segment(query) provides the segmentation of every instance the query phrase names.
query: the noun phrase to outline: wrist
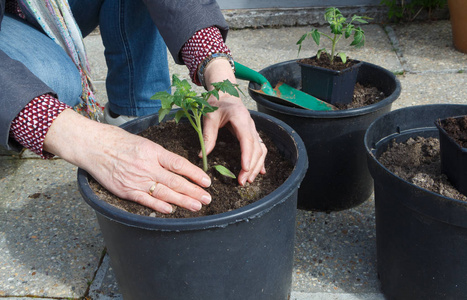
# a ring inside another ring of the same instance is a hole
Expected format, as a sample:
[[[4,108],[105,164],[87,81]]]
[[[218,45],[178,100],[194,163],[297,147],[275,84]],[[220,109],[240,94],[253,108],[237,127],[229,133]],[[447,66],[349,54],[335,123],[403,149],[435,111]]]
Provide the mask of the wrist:
[[[212,72],[207,72],[209,68],[212,70],[213,65],[219,65],[220,60],[225,62],[219,66],[223,67],[225,73],[229,69],[233,75],[235,72],[235,67],[233,58],[229,54],[223,53],[214,53],[207,57],[199,66],[197,71],[197,75],[198,79],[202,86],[204,86],[207,91],[210,83],[215,81],[209,80],[209,74]],[[228,64],[224,63],[227,62]]]
[[[234,72],[231,67],[229,61],[222,59],[216,59],[206,68],[205,73],[206,90],[210,90],[213,89],[212,83],[221,82],[228,79],[231,83],[235,84],[237,83]]]

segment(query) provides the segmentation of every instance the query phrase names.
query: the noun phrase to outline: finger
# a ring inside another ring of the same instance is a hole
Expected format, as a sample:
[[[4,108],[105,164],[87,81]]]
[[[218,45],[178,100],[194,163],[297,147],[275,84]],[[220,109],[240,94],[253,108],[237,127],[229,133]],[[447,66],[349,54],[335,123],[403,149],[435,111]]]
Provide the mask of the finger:
[[[249,126],[250,130],[243,131],[234,124],[231,124],[231,129],[232,131],[239,141],[241,150],[241,162],[242,170],[239,175],[238,182],[242,185],[244,185],[248,179],[248,176],[257,163],[257,159],[261,156],[262,152],[261,148],[259,144],[259,136],[256,131],[254,123],[251,120],[251,124]]]
[[[252,172],[250,172],[248,179],[249,183],[253,182],[259,173],[264,174],[266,173],[265,164],[264,164],[266,156],[268,151],[266,147],[262,141],[260,142],[261,152],[262,153],[261,155],[257,161],[257,163]]]
[[[255,150],[253,152],[252,164],[248,172],[241,171],[239,175],[242,179],[241,180],[246,183],[246,181],[251,182],[255,181],[254,180],[261,171],[264,175],[265,171],[264,163],[267,153],[267,149],[266,147],[259,137],[258,138],[254,145]]]
[[[153,197],[157,200],[173,204],[180,207],[185,208],[192,211],[199,211],[202,207],[202,203],[196,200],[191,197],[177,192],[161,183],[158,183],[155,188],[151,195]]]
[[[204,119],[203,134],[203,139],[205,144],[206,154],[207,154],[211,153],[214,148],[216,144],[217,139],[220,125],[219,124],[219,120],[216,118],[209,117],[205,117]],[[200,158],[201,156],[201,151],[200,153]]]
[[[161,213],[168,214],[172,213],[174,211],[173,210],[172,206],[168,203],[164,201],[159,200],[153,197],[147,193],[142,192],[138,192],[138,194],[131,200],[137,203],[150,208]]]
[[[168,151],[163,151],[162,153],[158,153],[158,159],[161,166],[167,170],[181,175],[186,177],[190,179],[195,183],[204,187],[209,187],[211,183],[211,179],[203,170],[189,162],[188,160],[180,156]]]
[[[186,199],[193,203],[198,202],[194,204],[201,203],[206,205],[211,202],[211,198],[210,194],[199,186],[190,182],[184,178],[164,169],[159,169],[155,174],[156,181],[151,183],[151,189],[155,183],[154,191],[150,194],[155,195],[159,195],[155,198],[168,202],[176,204],[177,203],[182,203],[183,207],[189,208],[190,205],[186,204]],[[173,200],[171,196],[177,196]],[[179,202],[182,198],[185,202]],[[169,190],[174,192],[169,194]],[[149,187],[150,183],[147,184]]]

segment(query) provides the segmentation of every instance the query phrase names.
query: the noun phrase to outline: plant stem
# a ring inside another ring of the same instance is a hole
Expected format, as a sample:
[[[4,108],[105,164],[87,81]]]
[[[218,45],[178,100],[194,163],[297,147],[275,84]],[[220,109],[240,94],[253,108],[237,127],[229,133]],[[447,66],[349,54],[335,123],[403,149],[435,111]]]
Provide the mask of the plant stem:
[[[206,172],[208,169],[207,157],[206,152],[202,129],[201,118],[202,113],[198,113],[198,109],[192,109],[193,115],[193,116],[189,114],[187,110],[184,110],[185,115],[188,119],[192,126],[195,130],[197,132],[201,148],[202,154],[203,166],[203,170]],[[194,117],[195,121],[192,121]]]
[[[208,169],[207,157],[206,152],[205,146],[201,124],[201,116],[199,116],[196,118],[197,128],[196,132],[197,131],[201,147],[203,164],[203,170],[206,172]]]

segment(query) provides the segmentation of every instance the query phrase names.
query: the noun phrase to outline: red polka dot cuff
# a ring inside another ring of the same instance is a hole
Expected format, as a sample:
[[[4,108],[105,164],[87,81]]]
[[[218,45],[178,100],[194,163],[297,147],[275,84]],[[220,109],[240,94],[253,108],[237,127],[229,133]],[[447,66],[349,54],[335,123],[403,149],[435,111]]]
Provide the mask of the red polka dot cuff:
[[[197,77],[197,70],[199,65],[208,57],[214,53],[225,53],[231,55],[231,52],[224,42],[220,30],[216,27],[210,27],[199,30],[195,33],[192,38],[185,43],[181,51],[183,61],[188,68],[190,76],[193,82],[198,85],[201,85]]]
[[[10,135],[24,147],[39,155],[44,159],[52,158],[54,155],[43,150],[43,145],[45,137],[52,123],[63,110],[71,107],[61,102],[54,97],[48,94],[45,94],[35,98],[26,105],[13,121],[10,128]]]

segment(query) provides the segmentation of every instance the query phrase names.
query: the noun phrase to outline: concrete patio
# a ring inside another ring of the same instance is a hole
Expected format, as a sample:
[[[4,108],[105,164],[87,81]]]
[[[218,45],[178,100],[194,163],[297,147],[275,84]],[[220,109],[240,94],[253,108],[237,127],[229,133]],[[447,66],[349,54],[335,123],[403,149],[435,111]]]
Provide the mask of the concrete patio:
[[[121,299],[93,210],[82,199],[77,188],[76,177],[77,168],[61,159],[41,160],[27,151],[20,154],[0,150],[0,298],[12,299],[93,299],[100,300]],[[340,212],[324,213],[305,211],[298,211],[292,300],[384,299],[379,287],[376,269],[374,202],[372,197],[356,208]],[[397,74],[402,86],[402,94],[393,105],[393,109],[423,104],[446,103],[456,103],[467,104],[467,55],[453,49],[450,22],[444,20],[396,25],[373,24],[364,26],[367,42],[364,48],[359,50],[346,48],[348,56],[379,65]],[[310,27],[271,28],[231,30],[226,44],[231,48],[236,60],[258,71],[272,64],[297,58],[296,40]],[[85,39],[91,61],[98,98],[102,105],[106,100],[105,83],[106,69],[101,38],[97,32]],[[184,66],[176,66],[170,57],[171,71],[187,78],[187,72]],[[317,48],[309,42],[310,48],[301,52],[300,57],[312,56]],[[246,95],[243,99],[248,108],[255,110],[257,105]],[[247,82],[241,82],[242,89],[246,91]]]

